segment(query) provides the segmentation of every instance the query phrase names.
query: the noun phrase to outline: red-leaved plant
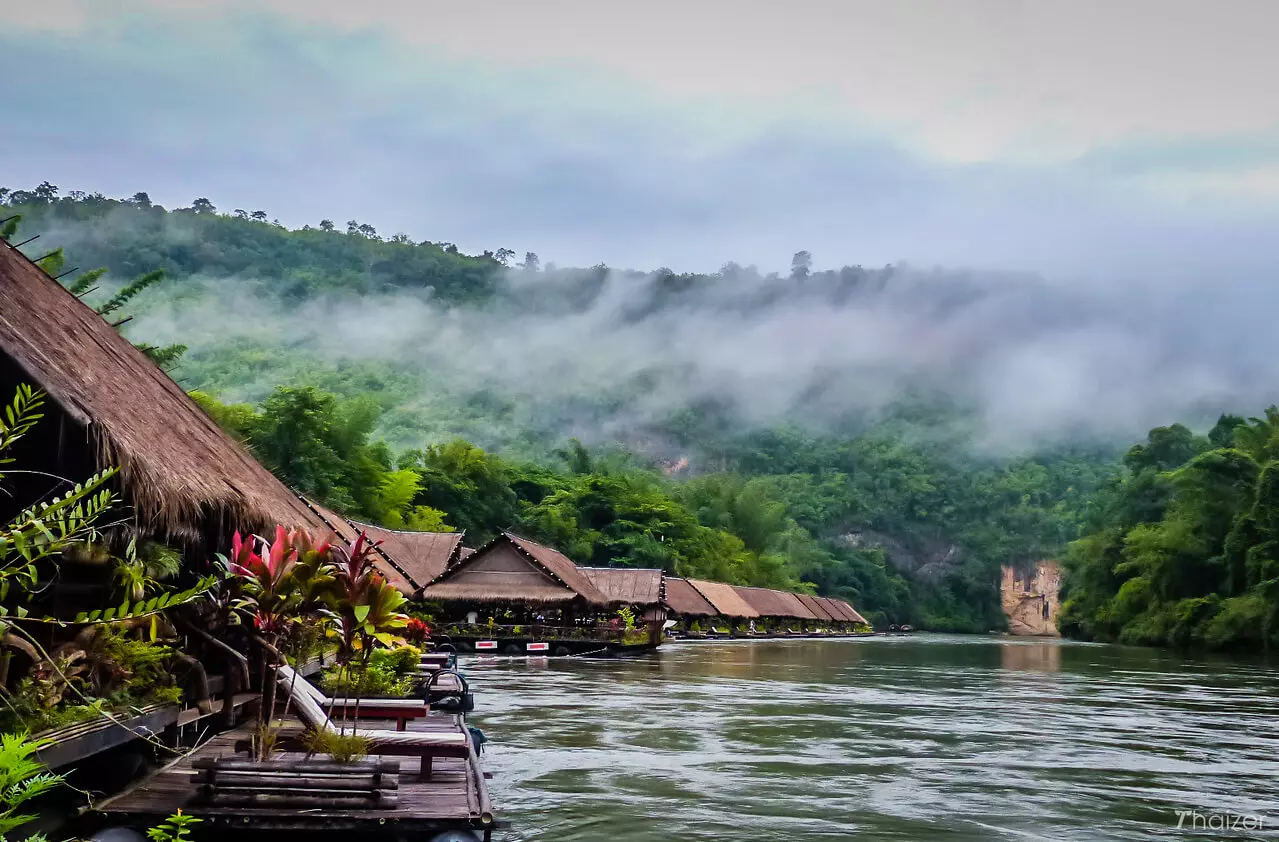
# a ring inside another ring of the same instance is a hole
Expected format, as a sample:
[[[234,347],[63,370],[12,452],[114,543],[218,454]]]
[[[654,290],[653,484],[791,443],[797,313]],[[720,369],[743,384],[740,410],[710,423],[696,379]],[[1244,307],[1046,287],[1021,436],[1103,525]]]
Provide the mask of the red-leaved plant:
[[[423,644],[428,640],[431,634],[431,628],[426,622],[418,618],[414,617],[409,619],[404,630],[404,637],[411,642],[415,644]]]
[[[317,545],[305,530],[289,530],[277,525],[273,542],[254,535],[245,540],[237,531],[233,537],[231,557],[225,561],[241,587],[240,597],[232,603],[237,615],[247,616],[268,652],[274,657],[282,640],[306,615],[318,613],[319,602],[333,582],[332,545],[326,542]],[[259,725],[265,730],[269,725],[275,702],[275,665],[269,657],[262,676],[264,696]]]

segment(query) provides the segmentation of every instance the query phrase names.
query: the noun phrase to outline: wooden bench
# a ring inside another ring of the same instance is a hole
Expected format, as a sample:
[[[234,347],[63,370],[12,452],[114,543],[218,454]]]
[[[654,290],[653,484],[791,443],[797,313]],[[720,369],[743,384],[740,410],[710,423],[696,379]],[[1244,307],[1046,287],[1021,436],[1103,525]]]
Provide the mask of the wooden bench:
[[[368,758],[346,763],[322,759],[271,761],[263,762],[220,756],[196,759],[192,763],[198,803],[214,806],[350,809],[387,809],[396,807],[398,795],[400,762],[379,757]]]

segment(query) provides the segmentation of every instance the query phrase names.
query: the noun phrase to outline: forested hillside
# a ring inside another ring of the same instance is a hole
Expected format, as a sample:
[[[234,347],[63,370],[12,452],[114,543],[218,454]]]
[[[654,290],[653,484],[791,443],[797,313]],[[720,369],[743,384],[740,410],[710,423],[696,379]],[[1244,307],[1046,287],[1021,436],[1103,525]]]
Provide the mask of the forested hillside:
[[[1040,371],[1021,364],[1045,331],[1064,330],[1092,304],[1034,280],[894,267],[815,271],[807,252],[794,254],[788,274],[731,265],[712,275],[557,268],[504,248],[469,257],[450,244],[386,238],[357,221],[287,230],[259,211],[217,209],[204,199],[177,211],[157,207],[143,194],[118,200],[42,187],[5,193],[8,214],[21,213],[21,238],[42,235],[23,249],[34,256],[63,246],[71,266],[108,268],[90,302],[143,274],[162,269],[167,279],[135,303],[136,319],[120,327],[138,343],[189,346],[171,373],[289,484],[351,514],[395,527],[466,530],[470,544],[508,527],[560,546],[581,563],[642,566],[748,584],[810,588],[849,599],[876,622],[976,632],[1003,626],[997,591],[998,567],[1058,556],[1082,534],[1072,553],[1072,630],[1080,635],[1180,641],[1176,634],[1130,632],[1106,604],[1133,569],[1131,531],[1159,525],[1166,544],[1187,517],[1186,468],[1164,459],[1143,467],[1117,460],[1119,437],[1103,406],[1067,407]],[[1257,596],[1265,564],[1244,565],[1226,598]],[[1160,601],[1189,598],[1151,572],[1146,579]],[[1194,639],[1220,646],[1223,633],[1205,631]]]
[[[1145,443],[1132,447],[1124,457],[1125,473],[1103,491],[1083,537],[1071,545],[1068,561],[1069,587],[1063,607],[1064,630],[1073,636],[1134,644],[1255,649],[1279,646],[1279,409],[1271,408],[1262,419],[1225,416],[1203,437],[1178,424],[1152,430]]]

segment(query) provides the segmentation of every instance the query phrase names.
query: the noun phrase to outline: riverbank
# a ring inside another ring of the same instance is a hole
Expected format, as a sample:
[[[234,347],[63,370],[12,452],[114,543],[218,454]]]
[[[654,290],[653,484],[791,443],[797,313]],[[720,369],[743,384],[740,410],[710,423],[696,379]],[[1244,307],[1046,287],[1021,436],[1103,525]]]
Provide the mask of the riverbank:
[[[1253,812],[1273,809],[1273,781],[1279,779],[1278,664],[1054,640],[919,634],[851,640],[754,641],[675,645],[635,659],[465,659],[466,676],[487,700],[472,720],[504,738],[487,755],[494,797],[512,821],[511,840],[646,842],[673,839],[734,842],[745,839],[902,839],[993,840],[1056,839],[1135,840],[1176,831],[1177,810]]]

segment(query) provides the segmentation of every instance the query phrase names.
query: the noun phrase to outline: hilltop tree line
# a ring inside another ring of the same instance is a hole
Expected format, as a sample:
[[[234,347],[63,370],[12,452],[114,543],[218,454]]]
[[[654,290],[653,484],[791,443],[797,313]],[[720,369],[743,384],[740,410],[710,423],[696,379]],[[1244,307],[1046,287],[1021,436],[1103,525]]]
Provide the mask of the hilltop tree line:
[[[471,545],[509,528],[560,547],[583,564],[660,567],[672,573],[846,597],[877,623],[910,623],[920,628],[983,632],[1004,626],[997,587],[999,566],[1062,557],[1067,561],[1064,631],[1083,638],[1174,645],[1261,647],[1275,643],[1275,587],[1267,508],[1273,458],[1268,436],[1277,419],[1225,419],[1206,437],[1179,426],[1158,429],[1125,456],[1107,447],[1057,447],[1015,458],[980,456],[972,446],[967,407],[931,394],[900,400],[880,413],[820,431],[784,424],[750,430],[735,422],[730,408],[708,403],[674,410],[625,444],[586,446],[534,417],[515,400],[482,387],[460,395],[440,389],[434,372],[381,360],[315,358],[268,335],[256,342],[197,349],[181,359],[177,374],[210,414],[292,487],[352,516],[396,528],[465,531]],[[606,282],[605,266],[563,270],[504,248],[472,257],[448,243],[414,242],[404,234],[383,239],[372,226],[354,220],[287,230],[260,211],[220,212],[206,199],[169,212],[140,192],[126,200],[60,190],[46,183],[30,191],[0,191],[11,213],[22,213],[24,231],[59,236],[80,265],[108,267],[114,276],[139,279],[161,270],[177,292],[204,276],[249,279],[286,308],[331,292],[363,297],[398,289],[429,289],[442,302],[460,305],[512,294],[525,311],[568,312],[587,308]],[[731,306],[762,309],[788,297],[872,294],[895,283],[895,268],[814,271],[812,254],[800,250],[783,276],[728,263],[716,277],[748,292]],[[647,291],[631,303],[627,319],[684,307],[708,277],[663,269],[622,274]],[[565,416],[626,403],[630,382],[593,403],[564,408]],[[536,283],[503,291],[503,272],[535,272]],[[957,282],[946,300],[919,302],[939,311],[970,292]],[[224,402],[215,396],[247,395],[245,403]],[[691,457],[672,465],[670,449]]]

